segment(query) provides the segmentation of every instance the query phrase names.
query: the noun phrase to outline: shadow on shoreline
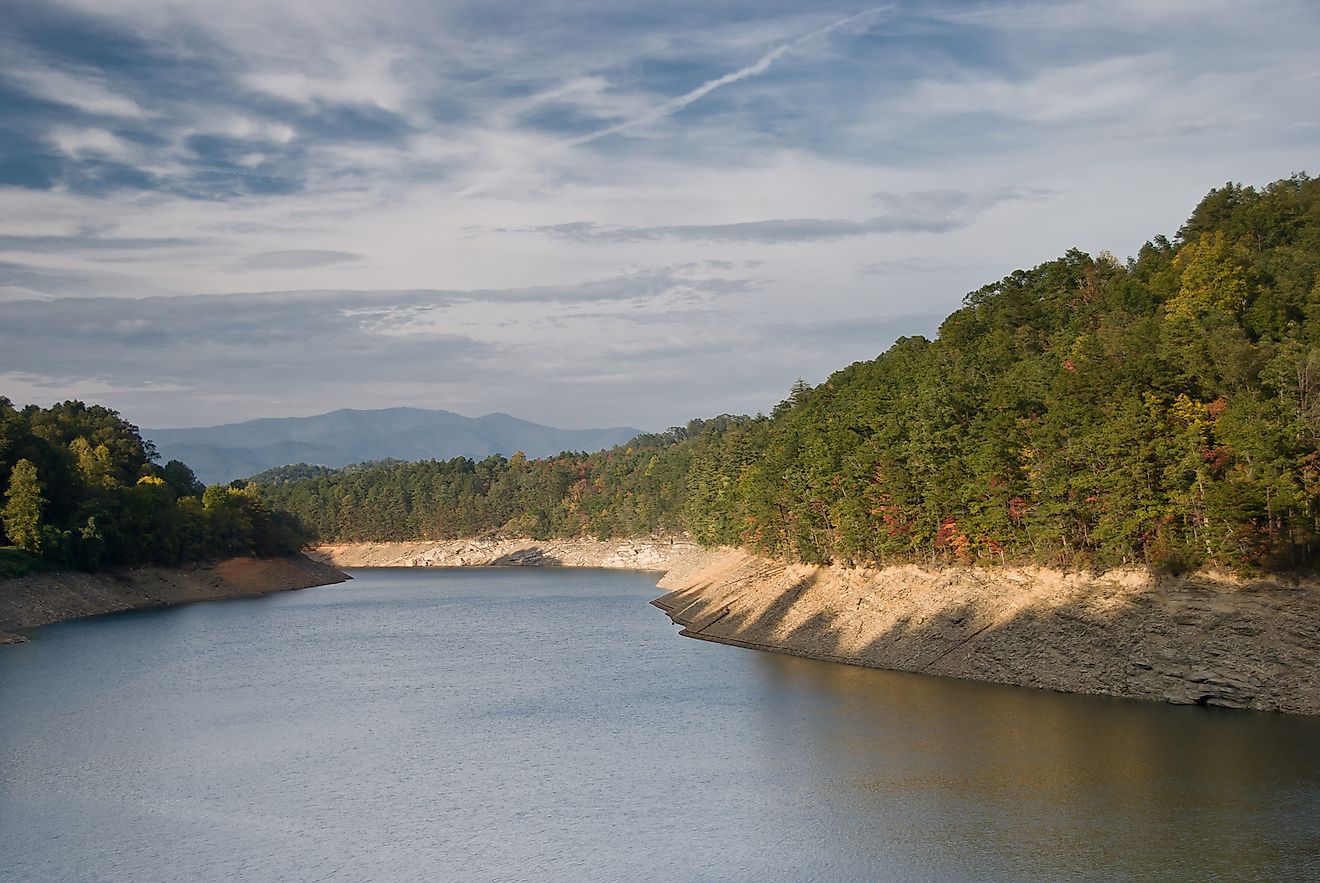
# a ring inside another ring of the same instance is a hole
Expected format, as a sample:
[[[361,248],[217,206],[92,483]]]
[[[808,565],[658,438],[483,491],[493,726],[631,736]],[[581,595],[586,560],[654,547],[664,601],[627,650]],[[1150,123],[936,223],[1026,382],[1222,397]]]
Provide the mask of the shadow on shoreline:
[[[683,627],[684,636],[835,662],[1047,689],[1194,704],[1320,714],[1320,594],[1313,590],[1276,585],[1245,590],[1200,579],[1156,580],[1144,588],[1081,579],[1045,589],[983,571],[898,569],[864,574],[832,568],[795,568],[756,559],[674,591],[653,602]]]

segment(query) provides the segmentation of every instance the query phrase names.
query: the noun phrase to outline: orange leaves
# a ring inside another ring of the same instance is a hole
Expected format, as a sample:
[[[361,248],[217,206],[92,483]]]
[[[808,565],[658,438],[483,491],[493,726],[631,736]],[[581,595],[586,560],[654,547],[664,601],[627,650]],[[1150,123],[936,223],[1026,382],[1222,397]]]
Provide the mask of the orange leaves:
[[[935,539],[935,548],[950,551],[961,562],[967,563],[971,561],[971,542],[961,531],[955,519],[949,518],[942,522]]]

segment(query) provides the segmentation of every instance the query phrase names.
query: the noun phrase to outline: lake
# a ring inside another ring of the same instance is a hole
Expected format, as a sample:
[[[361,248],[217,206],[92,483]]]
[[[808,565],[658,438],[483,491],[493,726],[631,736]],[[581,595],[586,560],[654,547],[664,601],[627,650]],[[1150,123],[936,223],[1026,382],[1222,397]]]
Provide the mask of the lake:
[[[1320,719],[1067,695],[837,665],[684,639],[661,611],[649,606],[657,575],[601,569],[355,570],[353,582],[297,592],[73,621],[33,631],[31,644],[0,648],[0,879],[33,880],[801,880],[1320,879]]]

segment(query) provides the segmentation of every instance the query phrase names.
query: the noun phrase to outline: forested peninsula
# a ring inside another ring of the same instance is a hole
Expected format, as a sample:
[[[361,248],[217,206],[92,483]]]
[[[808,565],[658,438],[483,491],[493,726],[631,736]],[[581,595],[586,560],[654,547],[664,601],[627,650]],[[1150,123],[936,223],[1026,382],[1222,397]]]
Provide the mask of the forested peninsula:
[[[299,555],[308,537],[291,515],[268,508],[253,486],[203,486],[185,463],[175,460],[157,466],[154,448],[133,425],[108,408],[70,400],[47,408],[29,406],[20,409],[0,396],[0,631],[0,644],[23,640],[4,630],[25,629],[73,618],[138,608],[253,595],[343,581],[343,573]]]
[[[0,525],[3,529],[0,576],[11,576],[42,566],[93,571],[107,567],[150,564],[173,565],[239,555],[279,555],[299,552],[308,538],[295,519],[266,505],[254,487],[201,484],[187,465],[175,459],[159,466],[153,444],[143,439],[136,427],[109,408],[71,400],[45,408],[32,405],[19,409],[8,398],[0,396]]]
[[[1230,184],[1211,190],[1172,239],[1157,235],[1128,261],[1075,251],[975,290],[941,326],[937,338],[904,337],[873,361],[853,363],[814,388],[800,382],[771,414],[698,420],[600,453],[415,463],[389,462],[335,470],[297,465],[255,477],[267,506],[292,512],[320,541],[435,540],[491,534],[534,537],[623,537],[683,532],[705,545],[736,546],[779,561],[871,567],[901,564],[1037,565],[1095,570],[1135,566],[1170,574],[1215,567],[1239,572],[1307,571],[1314,566],[1320,535],[1320,182],[1301,174],[1259,188]]]

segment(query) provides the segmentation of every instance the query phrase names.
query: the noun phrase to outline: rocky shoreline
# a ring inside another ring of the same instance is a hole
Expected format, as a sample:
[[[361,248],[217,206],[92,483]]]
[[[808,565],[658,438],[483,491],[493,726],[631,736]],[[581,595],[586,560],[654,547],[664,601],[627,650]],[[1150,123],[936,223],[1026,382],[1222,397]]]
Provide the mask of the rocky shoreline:
[[[72,571],[33,574],[0,581],[0,644],[22,642],[27,639],[12,632],[72,619],[116,612],[210,600],[247,597],[342,582],[350,578],[332,566],[300,555],[269,557],[237,557],[211,564],[200,564],[182,568],[142,567],[91,574]]]
[[[923,568],[910,566],[869,569],[792,565],[726,549],[712,552],[694,566],[668,574],[659,585],[672,591],[653,602],[694,638],[857,665],[1056,690],[1170,702],[1308,714],[1320,714],[1320,585],[1265,579],[1246,582],[1221,575],[1157,577],[1144,570],[1115,571],[1100,575],[1033,568]]]

